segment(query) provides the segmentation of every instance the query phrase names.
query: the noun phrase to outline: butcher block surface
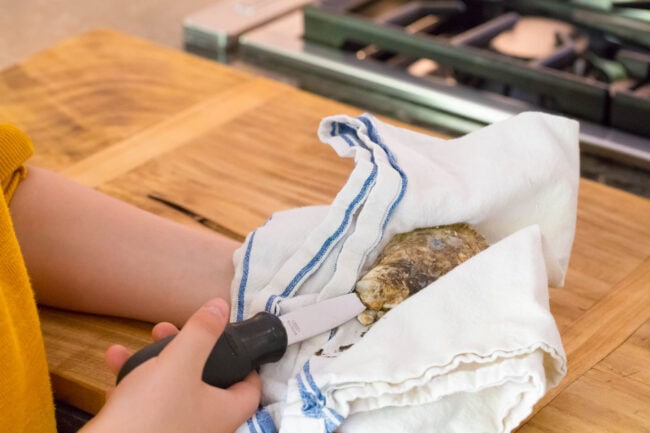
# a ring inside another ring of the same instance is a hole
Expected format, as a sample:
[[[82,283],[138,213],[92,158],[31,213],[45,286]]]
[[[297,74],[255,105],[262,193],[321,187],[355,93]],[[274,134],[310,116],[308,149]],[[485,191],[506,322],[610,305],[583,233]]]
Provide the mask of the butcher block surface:
[[[352,161],[338,158],[332,149],[317,140],[316,131],[321,118],[335,114],[360,115],[360,110],[266,79],[115,32],[102,29],[67,40],[0,72],[0,122],[11,122],[24,129],[32,138],[37,152],[30,163],[51,169],[129,203],[184,224],[200,226],[194,220],[147,197],[152,194],[171,200],[215,221],[239,241],[277,210],[331,202],[352,169]],[[558,323],[568,357],[568,373],[563,382],[543,399],[519,432],[650,432],[650,201],[582,178],[580,186],[576,235],[565,288],[550,288],[552,312]],[[39,307],[55,398],[95,414],[104,402],[104,392],[115,381],[103,363],[103,353],[110,344],[120,343],[134,350],[149,342],[151,324]]]

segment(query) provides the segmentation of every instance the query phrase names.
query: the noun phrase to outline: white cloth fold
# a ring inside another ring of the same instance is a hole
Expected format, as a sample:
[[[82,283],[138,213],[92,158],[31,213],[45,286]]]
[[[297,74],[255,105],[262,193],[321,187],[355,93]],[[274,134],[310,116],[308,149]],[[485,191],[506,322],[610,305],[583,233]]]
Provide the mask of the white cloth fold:
[[[446,141],[388,125],[368,115],[358,117],[336,116],[323,120],[318,135],[342,157],[355,157],[355,169],[331,205],[294,209],[278,213],[250,235],[234,257],[233,320],[242,320],[263,309],[278,314],[316,300],[349,293],[393,235],[418,228],[463,222],[473,224],[492,245],[389,312],[369,329],[352,320],[334,331],[290,347],[281,361],[262,367],[264,408],[239,429],[243,432],[407,432],[509,432],[518,425],[547,390],[558,383],[565,372],[565,357],[557,329],[548,307],[547,284],[563,285],[574,234],[579,171],[577,122],[540,113],[525,113],[457,139]]]

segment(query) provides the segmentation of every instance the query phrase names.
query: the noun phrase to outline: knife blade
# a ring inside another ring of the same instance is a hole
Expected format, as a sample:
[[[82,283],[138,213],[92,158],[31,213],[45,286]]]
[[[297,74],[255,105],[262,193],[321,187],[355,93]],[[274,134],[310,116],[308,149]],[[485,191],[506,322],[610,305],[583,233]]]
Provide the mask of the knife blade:
[[[337,327],[360,314],[366,308],[354,292],[315,303],[280,316],[261,312],[246,320],[228,324],[207,358],[202,374],[203,381],[215,387],[226,388],[242,380],[253,370],[266,363],[275,362],[281,359],[289,345],[297,343]],[[159,354],[175,336],[170,336],[147,346],[135,353],[125,362],[117,376],[117,384],[129,373],[143,363]]]

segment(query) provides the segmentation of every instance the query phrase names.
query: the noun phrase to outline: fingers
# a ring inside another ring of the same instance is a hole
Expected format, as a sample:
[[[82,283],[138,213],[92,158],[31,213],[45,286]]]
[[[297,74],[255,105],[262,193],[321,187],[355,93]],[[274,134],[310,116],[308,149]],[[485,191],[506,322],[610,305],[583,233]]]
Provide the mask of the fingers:
[[[207,397],[203,401],[210,402],[215,401],[215,398],[223,401],[222,415],[227,417],[225,426],[232,431],[242,424],[255,413],[259,406],[261,395],[261,380],[259,376],[256,372],[251,372],[244,380],[231,386],[226,390],[211,387],[206,391],[216,397],[214,398]],[[207,409],[214,413],[214,404],[211,404]],[[225,390],[226,395],[223,394]]]
[[[161,339],[165,338],[169,336],[175,335],[180,331],[174,325],[168,322],[161,322],[154,326],[152,330],[152,336],[154,341],[157,341]]]
[[[109,347],[105,354],[105,361],[109,368],[113,373],[117,375],[125,362],[129,358],[130,354],[128,350],[124,346],[118,345],[114,345]]]
[[[255,412],[259,404],[262,386],[259,374],[253,371],[242,381],[235,384],[228,388],[228,391],[232,398],[240,401],[242,404],[237,406],[242,408],[242,415],[244,416],[244,420],[246,419]]]
[[[118,374],[123,365],[130,356],[130,352],[123,346],[119,345],[113,345],[105,352],[105,361],[110,370],[116,375]],[[161,322],[152,328],[152,336],[155,342],[156,341],[172,335],[176,335],[179,331],[173,324],[166,322]]]
[[[187,322],[184,327],[160,355],[172,357],[185,368],[193,369],[198,372],[197,377],[199,378],[209,354],[228,322],[229,306],[223,299],[216,298],[209,301],[196,312]]]

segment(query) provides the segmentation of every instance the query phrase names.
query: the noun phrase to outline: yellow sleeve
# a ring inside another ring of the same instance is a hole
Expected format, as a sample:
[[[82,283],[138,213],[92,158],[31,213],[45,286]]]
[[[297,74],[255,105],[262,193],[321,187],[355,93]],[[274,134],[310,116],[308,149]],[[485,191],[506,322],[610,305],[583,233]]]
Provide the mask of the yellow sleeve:
[[[14,192],[20,181],[24,179],[26,174],[25,162],[33,153],[33,146],[28,136],[23,132],[14,126],[7,124],[0,124],[0,178],[5,199],[9,203]]]
[[[27,136],[15,127],[0,124],[0,178],[4,194],[0,194],[0,370],[0,432],[56,433],[56,425],[54,408],[43,339],[40,331],[39,318],[34,297],[20,247],[15,235],[7,202],[25,175],[24,161],[33,153],[32,144]]]

